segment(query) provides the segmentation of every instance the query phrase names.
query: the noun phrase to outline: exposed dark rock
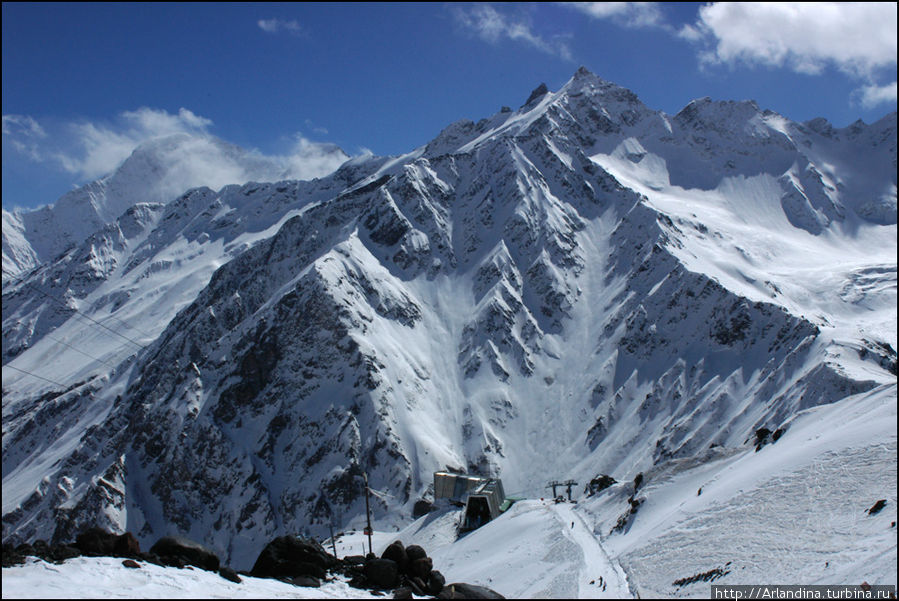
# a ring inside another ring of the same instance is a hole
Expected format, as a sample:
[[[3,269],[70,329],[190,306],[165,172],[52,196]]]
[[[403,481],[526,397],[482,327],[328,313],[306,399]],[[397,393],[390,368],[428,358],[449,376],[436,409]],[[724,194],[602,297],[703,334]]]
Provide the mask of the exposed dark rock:
[[[755,438],[756,452],[758,452],[764,445],[768,443],[771,432],[768,428],[763,427],[756,430],[755,433]]]
[[[453,583],[445,586],[443,590],[437,596],[438,599],[504,599],[504,596],[486,587],[464,583]]]
[[[311,576],[295,576],[295,577],[287,579],[287,581],[295,586],[305,587],[312,588],[318,588],[321,586],[321,582],[319,578]]]
[[[411,562],[422,558],[426,558],[427,554],[421,546],[417,545],[410,545],[405,549],[407,558]]]
[[[398,587],[394,592],[393,599],[413,599],[413,590],[409,587]]]
[[[596,494],[616,483],[616,480],[607,474],[603,474],[592,479],[585,488],[585,493],[589,496]]]
[[[197,542],[182,537],[172,536],[160,538],[150,549],[150,553],[156,555],[167,565],[179,567],[183,565],[192,565],[205,570],[217,572],[220,565],[220,561],[216,554]]]
[[[420,578],[423,582],[427,580],[433,568],[433,562],[431,558],[427,557],[422,557],[410,562],[408,571],[411,577],[412,576]]]
[[[874,515],[880,512],[885,506],[887,502],[885,499],[880,499],[866,512],[870,515]]]
[[[33,550],[34,555],[38,557],[44,558],[48,555],[49,551],[49,546],[46,541],[38,539],[32,544]]]
[[[405,572],[408,562],[407,554],[403,544],[401,541],[397,540],[390,544],[384,551],[381,556],[382,559],[388,559],[395,562],[400,572]]]
[[[542,97],[548,93],[548,89],[545,83],[541,83],[539,86],[532,91],[525,103],[525,106],[528,105],[535,100]]]
[[[348,555],[343,558],[343,562],[348,565],[364,565],[366,560],[365,556],[361,555]]]
[[[706,572],[696,574],[692,576],[678,579],[673,582],[674,585],[680,587],[702,581],[703,582],[711,582],[726,575],[731,572],[727,568],[730,563],[729,561],[723,568],[715,568]]]
[[[122,561],[122,565],[125,567],[133,569],[137,569],[141,567],[141,565],[137,562],[131,559],[126,559]]]
[[[427,592],[431,595],[438,595],[443,589],[445,585],[445,578],[442,573],[436,570],[432,570],[427,581]]]
[[[428,501],[423,499],[416,501],[413,507],[413,518],[417,518],[427,514],[435,508],[433,504]]]
[[[415,595],[422,596],[426,595],[426,586],[422,579],[415,577],[411,577],[406,580],[408,585],[412,590]]]
[[[76,548],[69,545],[62,544],[58,545],[51,545],[48,551],[48,555],[44,559],[57,563],[61,563],[68,559],[80,556],[81,552]]]
[[[26,555],[18,551],[12,544],[4,543],[2,546],[2,568],[10,567],[24,563]]]
[[[627,530],[632,522],[636,513],[638,512],[639,506],[643,503],[645,499],[632,496],[627,499],[630,506],[628,510],[623,513],[618,519],[615,525],[610,532],[611,534],[617,531],[619,532],[623,532]]]
[[[256,561],[251,572],[252,576],[272,578],[291,578],[299,576],[310,576],[323,579],[326,569],[334,565],[337,561],[327,553],[317,541],[290,536],[283,536],[273,540],[263,549]]]
[[[141,553],[139,544],[134,535],[129,532],[120,535],[112,534],[98,527],[92,527],[78,535],[74,545],[83,555],[92,556],[138,557]]]
[[[386,588],[394,587],[397,583],[399,574],[397,563],[388,559],[376,559],[369,559],[365,565],[365,576],[368,582],[377,587]]]
[[[33,546],[28,543],[23,543],[15,547],[15,551],[20,554],[24,556],[33,556],[35,555]]]
[[[141,559],[149,563],[163,567],[167,565],[157,554],[146,552],[141,554]],[[183,567],[182,565],[178,567]]]
[[[226,566],[219,569],[219,575],[227,580],[237,583],[241,583],[242,580],[236,571],[229,567]]]

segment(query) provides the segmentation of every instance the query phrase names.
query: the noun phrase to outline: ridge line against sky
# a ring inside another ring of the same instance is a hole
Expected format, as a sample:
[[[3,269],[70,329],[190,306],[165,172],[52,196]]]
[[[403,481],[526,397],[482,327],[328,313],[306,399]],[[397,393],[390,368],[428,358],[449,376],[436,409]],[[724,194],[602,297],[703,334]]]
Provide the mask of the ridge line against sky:
[[[402,154],[424,144],[452,121],[490,116],[503,105],[518,106],[541,81],[556,91],[581,65],[605,79],[633,90],[648,107],[672,114],[697,97],[753,101],[798,122],[822,116],[840,128],[860,118],[869,123],[896,109],[896,3],[639,3],[484,4],[81,4],[3,3],[3,175],[3,208],[8,209],[52,203],[67,190],[112,172],[141,142],[173,133],[212,135],[289,166],[312,165],[298,172],[312,177],[334,168],[334,143],[350,154]]]

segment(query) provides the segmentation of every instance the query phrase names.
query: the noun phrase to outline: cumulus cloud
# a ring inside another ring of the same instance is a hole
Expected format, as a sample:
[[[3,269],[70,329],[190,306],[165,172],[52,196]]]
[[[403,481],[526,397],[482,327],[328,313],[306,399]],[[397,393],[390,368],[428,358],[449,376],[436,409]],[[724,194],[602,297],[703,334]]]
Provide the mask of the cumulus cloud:
[[[566,40],[558,37],[550,39],[546,39],[534,32],[531,25],[526,19],[502,13],[489,4],[478,4],[463,7],[458,5],[454,7],[453,14],[457,23],[462,27],[488,43],[495,44],[508,40],[519,42],[546,53],[557,56],[567,60],[571,60],[571,53]]]
[[[285,176],[290,179],[299,179],[306,180],[330,174],[350,158],[344,151],[334,144],[314,142],[297,133],[295,137],[294,144],[289,154],[280,158],[285,167]]]
[[[852,75],[868,76],[877,69],[896,65],[897,47],[897,9],[895,3],[818,3],[814,2],[744,3],[719,2],[701,6],[696,24],[681,29],[681,38],[707,41],[711,47],[700,57],[707,63],[746,63],[790,68],[798,72],[816,74],[830,64]]]
[[[81,121],[43,125],[31,117],[20,115],[3,115],[4,156],[15,153],[29,160],[45,164],[72,175],[75,185],[113,173],[139,150],[140,161],[151,161],[152,166],[133,165],[140,172],[150,172],[161,180],[150,186],[165,200],[189,188],[203,185],[218,189],[227,184],[286,179],[309,179],[328,175],[349,158],[337,145],[312,141],[297,133],[288,152],[280,155],[267,155],[255,150],[245,150],[210,135],[212,121],[182,107],[175,115],[163,110],[144,107],[133,111],[125,111],[112,120],[103,122]]]
[[[293,35],[303,35],[303,29],[296,20],[289,20],[289,21],[273,18],[271,19],[261,19],[257,21],[257,26],[265,32],[275,34],[283,31]]]
[[[566,4],[592,17],[599,19],[609,19],[623,26],[636,28],[649,27],[660,27],[667,28],[657,2],[571,2]]]
[[[65,124],[60,136],[51,142],[60,146],[45,153],[48,157],[57,161],[63,169],[82,179],[93,179],[109,173],[125,160],[138,145],[145,141],[177,133],[205,134],[213,122],[182,107],[175,115],[162,110],[143,107],[133,111],[124,111],[111,123],[83,121]]]
[[[897,81],[882,86],[872,85],[864,86],[855,92],[855,98],[865,109],[870,109],[883,104],[891,104],[895,105],[897,102]]]

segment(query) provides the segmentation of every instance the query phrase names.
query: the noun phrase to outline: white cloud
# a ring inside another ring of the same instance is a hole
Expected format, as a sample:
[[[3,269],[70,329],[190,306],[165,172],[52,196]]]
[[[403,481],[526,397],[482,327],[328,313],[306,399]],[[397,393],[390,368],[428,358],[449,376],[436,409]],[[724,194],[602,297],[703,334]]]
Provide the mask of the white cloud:
[[[699,9],[699,19],[694,27],[688,26],[681,30],[681,37],[694,40],[703,39],[712,47],[701,55],[705,63],[746,63],[790,68],[798,72],[816,74],[830,64],[854,76],[869,77],[874,70],[896,64],[897,42],[897,11],[895,3],[818,3],[814,2],[744,3],[719,2],[705,5]]]
[[[113,123],[98,123],[83,121],[65,125],[61,134],[54,142],[58,147],[47,154],[60,164],[63,169],[83,180],[93,179],[109,173],[125,160],[138,145],[145,141],[177,133],[205,134],[213,122],[182,107],[175,116],[163,110],[142,107],[136,110],[121,113]]]
[[[556,55],[567,60],[571,60],[571,53],[565,40],[558,38],[548,40],[533,32],[530,24],[522,18],[516,18],[499,12],[489,4],[477,4],[463,7],[456,5],[453,11],[456,21],[464,28],[470,31],[483,40],[493,44],[506,40],[510,40],[523,43],[548,54]]]
[[[41,139],[46,138],[47,134],[41,126],[32,118],[28,116],[10,114],[2,116],[2,134],[4,144],[10,144],[15,151],[26,156],[32,160],[37,161],[42,160],[39,144]]]
[[[306,180],[324,176],[333,172],[350,157],[334,144],[310,141],[297,133],[291,153],[279,159],[285,166],[285,177],[291,179],[299,179]]]
[[[657,2],[571,2],[566,4],[586,14],[599,19],[609,19],[621,25],[628,27],[666,27]]]
[[[691,42],[696,42],[701,41],[704,36],[705,35],[701,29],[688,24],[685,24],[680,30],[676,32],[676,36]]]
[[[17,115],[2,115],[2,135],[9,135],[22,134],[31,137],[41,138],[46,137],[46,133],[43,129],[34,119],[29,116]]]
[[[870,109],[877,106],[890,103],[894,105],[897,103],[897,81],[882,86],[872,85],[865,86],[855,91],[855,96],[862,106],[867,109]]]
[[[274,19],[261,19],[256,22],[259,28],[268,33],[273,33],[273,34],[284,31],[293,35],[301,35],[303,32],[302,28],[296,20],[287,21],[273,18]]]
[[[4,155],[16,153],[32,161],[53,166],[72,175],[76,185],[113,173],[140,146],[152,145],[152,152],[146,155],[153,162],[152,173],[162,179],[153,187],[162,195],[176,195],[191,187],[205,185],[217,189],[227,184],[286,179],[309,179],[330,174],[349,158],[340,148],[332,144],[311,141],[297,134],[288,153],[281,155],[267,155],[254,150],[248,151],[229,144],[210,135],[209,130],[214,122],[183,107],[174,115],[162,110],[143,107],[136,110],[123,112],[111,121],[101,122],[82,121],[42,125],[29,116],[3,115]]]
[[[310,129],[314,133],[319,136],[324,135],[328,135],[329,132],[327,128],[317,125],[310,119],[306,119],[305,122],[306,127]]]

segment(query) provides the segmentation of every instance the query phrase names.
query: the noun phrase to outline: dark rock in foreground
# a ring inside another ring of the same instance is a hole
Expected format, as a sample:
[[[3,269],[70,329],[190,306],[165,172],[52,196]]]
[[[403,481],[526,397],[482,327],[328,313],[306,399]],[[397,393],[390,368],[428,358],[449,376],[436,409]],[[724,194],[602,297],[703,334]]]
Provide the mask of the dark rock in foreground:
[[[391,559],[373,559],[366,562],[365,567],[365,575],[368,582],[377,587],[386,588],[393,588],[398,582],[399,572],[397,563]]]
[[[335,565],[336,561],[317,541],[290,536],[283,536],[275,539],[267,545],[260,554],[250,572],[252,576],[260,577],[289,579],[299,577],[309,577],[321,579],[325,577],[327,569]]]
[[[74,546],[85,556],[106,556],[135,558],[141,555],[140,546],[134,535],[129,532],[120,535],[112,534],[98,527],[92,527],[78,535]]]
[[[241,583],[242,580],[235,570],[231,568],[226,566],[227,567],[221,567],[219,571],[219,575],[227,580],[236,583]]]
[[[199,543],[182,537],[173,536],[162,538],[152,546],[149,553],[157,556],[166,565],[177,567],[182,567],[186,565],[192,565],[208,571],[218,572],[220,565],[220,561],[217,555]]]

